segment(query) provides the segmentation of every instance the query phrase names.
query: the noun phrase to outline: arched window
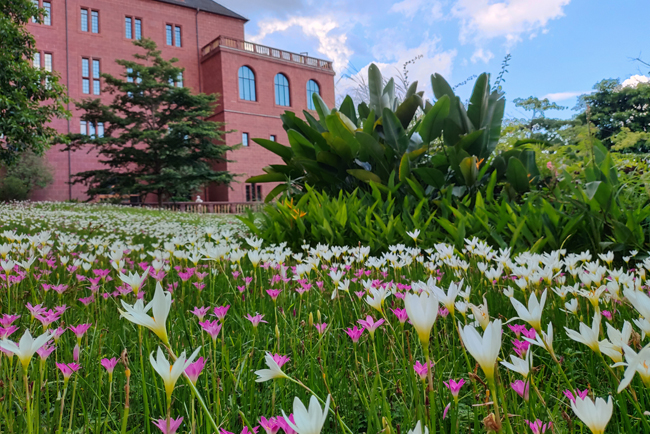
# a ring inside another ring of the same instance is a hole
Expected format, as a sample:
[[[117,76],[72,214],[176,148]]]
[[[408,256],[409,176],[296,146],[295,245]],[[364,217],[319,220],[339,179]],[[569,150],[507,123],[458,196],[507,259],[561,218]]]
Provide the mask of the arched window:
[[[307,83],[306,88],[307,92],[307,96],[308,108],[312,110],[315,110],[316,108],[314,104],[312,95],[315,93],[319,95],[320,95],[320,91],[318,83],[315,81],[310,79]]]
[[[239,68],[238,76],[239,80],[239,93],[240,99],[250,101],[256,101],[255,80],[255,75],[251,69],[247,66],[243,66]]]
[[[285,106],[290,106],[290,100],[289,85],[287,77],[281,73],[278,73],[275,77],[275,99],[276,105]]]

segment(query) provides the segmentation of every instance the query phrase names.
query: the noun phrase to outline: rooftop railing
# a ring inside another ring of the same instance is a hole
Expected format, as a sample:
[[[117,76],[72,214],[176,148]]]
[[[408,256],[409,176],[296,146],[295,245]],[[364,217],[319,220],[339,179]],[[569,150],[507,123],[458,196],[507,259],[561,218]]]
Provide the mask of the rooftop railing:
[[[158,209],[201,214],[244,214],[249,209],[254,212],[261,211],[265,202],[206,202],[164,202],[161,207],[156,203],[145,203],[133,204],[133,206]]]
[[[304,65],[333,72],[332,62],[286,51],[246,41],[222,36],[220,36],[202,48],[202,56],[205,56],[217,49],[222,47],[252,53],[257,55]]]

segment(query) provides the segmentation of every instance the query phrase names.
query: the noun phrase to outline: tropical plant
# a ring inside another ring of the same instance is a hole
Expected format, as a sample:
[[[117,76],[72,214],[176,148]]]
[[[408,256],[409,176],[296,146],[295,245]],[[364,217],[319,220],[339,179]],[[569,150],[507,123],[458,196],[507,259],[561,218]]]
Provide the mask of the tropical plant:
[[[264,139],[253,139],[259,144],[282,158],[284,164],[265,167],[265,174],[247,179],[249,183],[280,182],[266,197],[267,202],[284,192],[289,197],[305,194],[307,185],[332,194],[342,190],[349,192],[358,189],[370,192],[372,183],[386,195],[390,189],[389,184],[401,184],[397,190],[402,195],[411,194],[419,199],[436,197],[452,186],[457,196],[474,193],[490,179],[491,172],[497,171],[498,180],[507,180],[517,193],[526,191],[523,185],[539,179],[533,153],[518,149],[490,161],[499,140],[505,104],[502,91],[490,89],[489,74],[483,74],[477,78],[467,109],[442,76],[434,74],[431,79],[437,102],[423,101],[423,92],[417,90],[417,81],[410,85],[402,101],[396,96],[394,80],[390,79],[385,84],[379,68],[372,64],[368,70],[369,101],[360,103],[355,109],[351,96],[346,97],[340,107],[330,109],[316,93],[313,97],[319,119],[304,110],[305,122],[289,110],[281,116],[291,146],[286,146]]]

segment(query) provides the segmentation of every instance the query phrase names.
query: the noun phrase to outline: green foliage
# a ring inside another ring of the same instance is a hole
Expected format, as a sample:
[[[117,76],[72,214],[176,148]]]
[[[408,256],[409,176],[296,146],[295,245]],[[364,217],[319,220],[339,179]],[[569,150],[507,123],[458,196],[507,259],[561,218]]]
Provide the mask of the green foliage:
[[[393,80],[384,81],[379,68],[371,64],[368,74],[368,103],[363,102],[355,108],[350,97],[345,98],[339,108],[329,108],[317,94],[313,97],[319,119],[304,111],[305,122],[289,110],[282,115],[283,127],[287,131],[290,147],[263,139],[253,139],[259,144],[282,158],[284,164],[268,166],[264,170],[267,174],[250,178],[247,182],[282,182],[281,186],[272,190],[266,198],[267,203],[282,192],[291,198],[305,194],[308,185],[319,191],[334,195],[341,191],[351,192],[358,189],[369,193],[374,187],[385,195],[398,184],[399,199],[411,195],[420,200],[424,198],[435,199],[452,187],[457,196],[474,195],[489,179],[492,172],[497,171],[500,182],[505,180],[509,158],[519,158],[523,152],[518,150],[498,161],[496,165],[488,165],[488,159],[493,155],[499,140],[505,104],[502,92],[490,89],[489,74],[482,74],[477,78],[467,109],[442,76],[435,74],[430,78],[437,101],[433,104],[422,100],[423,92],[417,90],[417,81],[410,86],[401,101],[396,94]],[[533,158],[524,167],[534,176],[537,172]]]
[[[88,99],[76,104],[84,113],[81,119],[94,123],[104,122],[105,130],[103,137],[90,137],[78,134],[71,134],[68,149],[79,149],[89,143],[98,154],[105,168],[75,174],[75,183],[85,183],[88,187],[88,194],[91,198],[101,194],[127,195],[136,194],[143,197],[150,193],[156,194],[160,203],[165,198],[189,197],[200,185],[211,182],[228,184],[233,176],[227,172],[214,170],[215,163],[224,162],[226,151],[230,149],[223,142],[223,123],[204,120],[213,114],[216,96],[202,94],[192,94],[189,88],[173,86],[184,69],[174,66],[178,59],[164,60],[152,39],[144,39],[133,44],[143,49],[146,53],[133,55],[137,61],[117,60],[118,64],[126,69],[122,78],[104,74],[105,91],[116,95],[110,105],[103,105],[99,99]]]
[[[23,200],[28,199],[30,194],[36,189],[43,188],[52,183],[53,180],[52,167],[44,161],[44,159],[30,151],[28,151],[21,155],[19,160],[15,164],[3,168],[3,176],[0,177],[0,201]]]
[[[307,187],[307,193],[296,202],[286,200],[267,205],[261,217],[253,214],[240,218],[252,232],[270,242],[285,243],[295,249],[304,244],[368,245],[373,253],[384,251],[393,243],[414,244],[409,232],[419,229],[418,245],[431,246],[439,242],[451,243],[461,250],[466,238],[477,237],[498,248],[539,252],[565,248],[576,253],[590,248],[593,252],[643,250],[650,248],[650,205],[647,200],[633,204],[620,199],[625,187],[620,181],[611,156],[603,145],[596,142],[593,153],[594,161],[585,165],[585,182],[565,171],[541,189],[530,190],[525,164],[526,158],[521,155],[511,157],[506,176],[509,182],[503,185],[497,183],[498,171],[492,172],[488,184],[474,196],[455,197],[451,188],[433,202],[414,196],[399,196],[400,185],[396,184],[384,195],[373,181],[370,192],[358,189],[333,195]],[[518,202],[511,200],[510,188],[523,195]]]
[[[65,107],[67,100],[65,88],[60,84],[58,75],[33,66],[32,60],[37,52],[33,36],[24,28],[32,16],[41,21],[44,10],[40,10],[29,0],[0,1],[0,90],[0,154],[0,161],[9,164],[14,163],[23,152],[29,150],[41,155],[58,136],[57,131],[48,125],[53,118],[68,118],[69,114]]]
[[[648,124],[650,124],[650,113],[647,109],[648,100],[650,100],[650,84],[640,83],[635,86],[621,87],[619,80],[604,80],[594,86],[595,92],[581,97],[580,106],[586,110],[577,117],[585,123],[587,119],[599,129],[595,136],[602,141],[605,146],[610,147],[615,143],[614,138],[626,128],[632,133],[646,132]],[[641,138],[635,146],[626,146],[627,150],[634,147],[637,151],[646,152],[650,150],[647,146],[647,140]]]

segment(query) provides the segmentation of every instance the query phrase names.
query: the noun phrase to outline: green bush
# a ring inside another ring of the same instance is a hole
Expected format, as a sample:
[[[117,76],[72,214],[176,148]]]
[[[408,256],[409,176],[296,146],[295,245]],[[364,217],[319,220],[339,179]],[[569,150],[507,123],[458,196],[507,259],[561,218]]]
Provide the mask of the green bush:
[[[51,166],[44,161],[44,159],[31,152],[27,152],[21,156],[20,160],[11,166],[2,168],[3,175],[0,178],[0,201],[9,201],[16,200],[20,201],[28,199],[31,193],[36,189],[45,187],[52,183],[53,179],[52,170]]]

